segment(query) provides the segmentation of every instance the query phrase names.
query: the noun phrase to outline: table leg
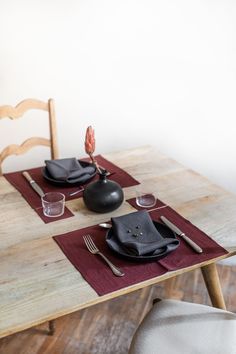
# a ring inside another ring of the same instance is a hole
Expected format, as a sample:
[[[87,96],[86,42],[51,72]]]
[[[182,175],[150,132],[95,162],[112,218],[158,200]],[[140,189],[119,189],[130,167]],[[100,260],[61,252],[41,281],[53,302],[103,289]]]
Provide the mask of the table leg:
[[[226,310],[226,307],[223,295],[216,265],[217,264],[214,263],[201,267],[201,270],[208,292],[209,295],[213,306],[222,309]]]

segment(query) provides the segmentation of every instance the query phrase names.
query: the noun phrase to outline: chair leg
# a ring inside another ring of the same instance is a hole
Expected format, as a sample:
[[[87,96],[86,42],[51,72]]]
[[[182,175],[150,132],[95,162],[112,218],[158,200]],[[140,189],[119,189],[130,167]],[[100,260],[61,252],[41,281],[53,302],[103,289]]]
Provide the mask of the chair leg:
[[[53,335],[55,332],[55,322],[56,321],[52,320],[48,322],[48,328],[49,326],[48,335],[53,336]]]

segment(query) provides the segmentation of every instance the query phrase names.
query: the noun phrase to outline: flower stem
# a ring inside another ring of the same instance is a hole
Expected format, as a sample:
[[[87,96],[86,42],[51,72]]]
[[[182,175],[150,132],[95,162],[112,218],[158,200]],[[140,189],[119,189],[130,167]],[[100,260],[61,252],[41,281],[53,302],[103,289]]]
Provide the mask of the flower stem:
[[[91,153],[90,155],[89,153],[90,158],[92,162],[96,167],[96,168],[101,175],[102,171],[97,162]]]

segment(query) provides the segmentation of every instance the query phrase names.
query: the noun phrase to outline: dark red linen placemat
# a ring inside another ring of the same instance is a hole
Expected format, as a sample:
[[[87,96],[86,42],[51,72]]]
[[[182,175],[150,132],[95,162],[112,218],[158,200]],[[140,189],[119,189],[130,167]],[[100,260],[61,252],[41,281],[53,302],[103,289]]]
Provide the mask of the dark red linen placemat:
[[[161,260],[144,263],[140,263],[130,262],[119,257],[112,252],[106,244],[105,239],[106,232],[97,225],[53,237],[66,256],[99,295],[103,295],[114,291],[161,275],[170,270],[176,270],[206,261],[228,253],[225,249],[220,246],[204,233],[169,207],[165,207],[149,212],[152,219],[156,221],[160,221],[160,216],[164,215],[179,227],[203,248],[203,253],[199,254],[190,248],[184,241],[180,239],[180,246],[174,251]],[[82,235],[90,234],[98,247],[114,264],[123,269],[125,276],[120,278],[113,275],[110,270],[100,257],[89,253],[84,244]]]
[[[145,263],[139,263],[129,262],[118,257],[109,249],[105,242],[106,231],[97,225],[93,226],[71,232],[53,237],[65,255],[74,266],[99,295],[104,295],[129,286],[164,274],[167,270],[162,265],[157,262]],[[92,237],[97,247],[117,266],[125,272],[125,276],[121,277],[115,276],[104,262],[100,256],[91,254],[87,249],[84,243],[82,235],[90,234]]]
[[[65,208],[65,213],[61,217],[57,218],[49,218],[44,216],[42,212],[41,202],[40,198],[31,187],[22,174],[23,169],[22,171],[20,171],[4,174],[4,176],[22,195],[29,204],[38,214],[42,218],[45,223],[47,223],[73,216],[72,212],[67,208]],[[55,191],[65,194],[66,201],[82,197],[82,192],[79,193],[71,197],[70,194],[78,190],[79,186],[77,185],[70,186],[66,186],[55,185],[50,183],[43,177],[42,172],[42,167],[38,167],[27,170],[30,174],[33,179],[38,183],[45,193]],[[126,172],[122,169],[112,163],[100,155],[96,156],[97,162],[111,173],[110,179],[120,184],[122,188],[139,184],[139,182]],[[95,181],[98,177],[97,175],[92,181]],[[88,183],[83,185],[84,188],[91,180]],[[88,160],[87,158],[82,160]]]

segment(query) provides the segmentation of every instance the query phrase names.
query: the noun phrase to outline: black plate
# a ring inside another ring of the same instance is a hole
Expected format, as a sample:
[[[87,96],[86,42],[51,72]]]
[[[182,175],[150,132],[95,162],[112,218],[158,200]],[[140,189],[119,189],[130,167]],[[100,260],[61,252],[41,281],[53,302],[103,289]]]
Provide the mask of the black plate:
[[[109,248],[117,254],[122,257],[132,261],[136,261],[141,262],[157,260],[162,258],[174,250],[179,246],[177,245],[170,245],[163,247],[163,251],[161,253],[154,255],[137,256],[133,255],[127,254],[123,248],[122,250],[122,245],[117,242],[116,241],[115,247],[109,243],[109,239],[114,239],[113,231],[112,227],[111,229],[109,229],[106,235],[106,241]],[[173,231],[168,228],[167,226],[155,221],[153,221],[153,223],[156,228],[162,236],[164,238],[172,238],[177,240],[176,235]]]
[[[51,183],[57,185],[71,186],[72,185],[78,185],[86,183],[92,179],[96,174],[97,173],[95,165],[91,163],[84,161],[78,160],[82,167],[94,166],[94,173],[91,175],[90,175],[88,179],[81,181],[83,182],[78,181],[72,182],[74,181],[68,182],[61,180],[54,179],[50,174],[46,166],[42,168],[42,174],[45,179]]]

